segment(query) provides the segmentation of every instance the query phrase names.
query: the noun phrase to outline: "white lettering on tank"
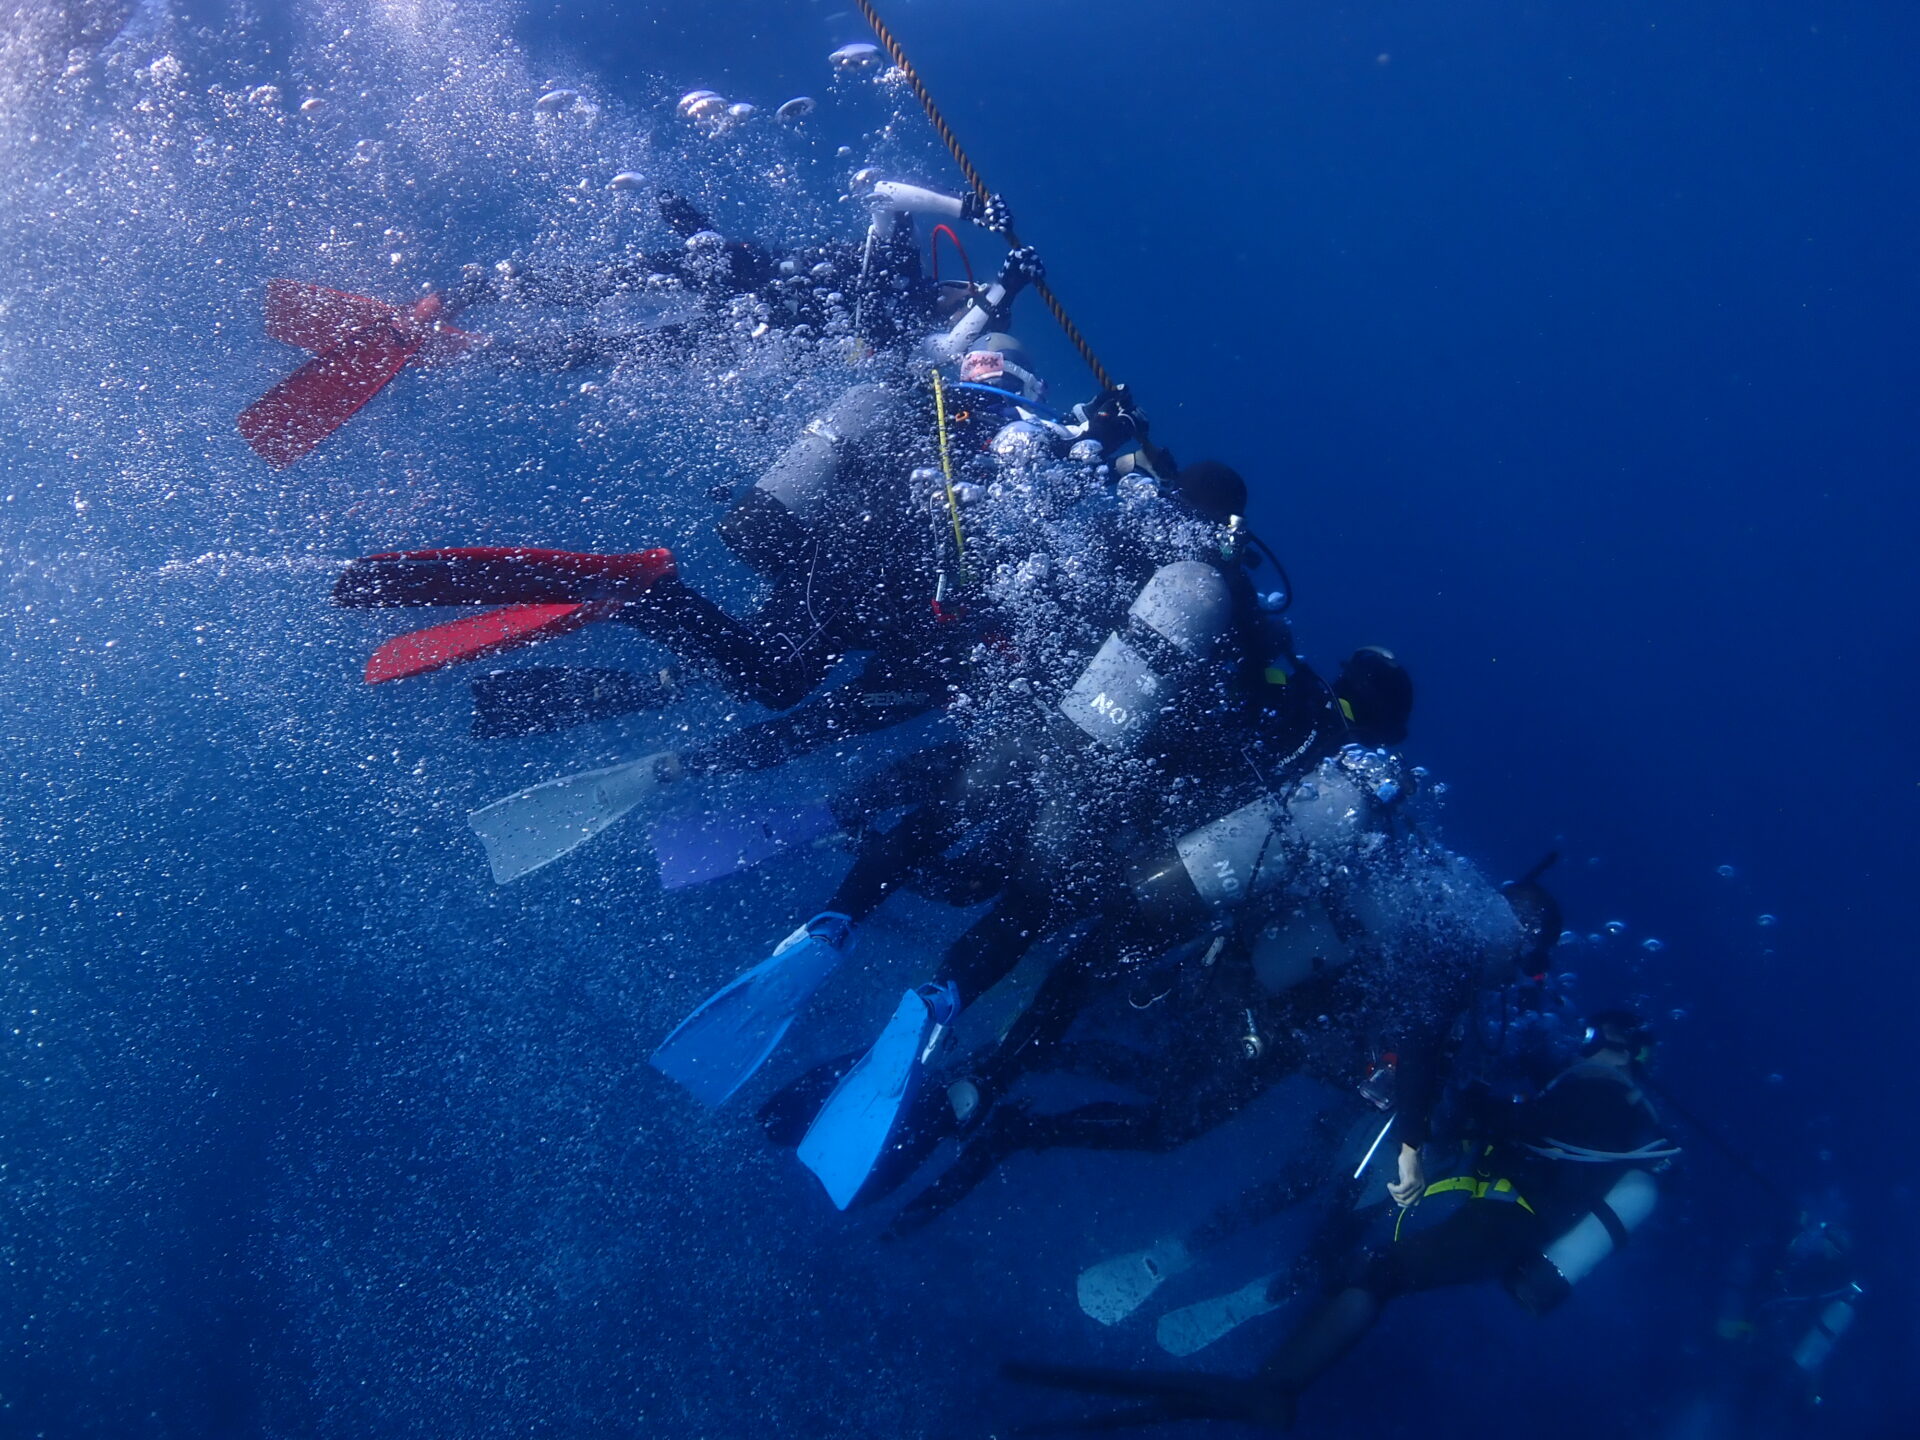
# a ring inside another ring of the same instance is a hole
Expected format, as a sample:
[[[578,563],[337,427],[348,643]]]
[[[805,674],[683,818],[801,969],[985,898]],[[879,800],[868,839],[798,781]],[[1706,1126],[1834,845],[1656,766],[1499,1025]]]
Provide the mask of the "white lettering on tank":
[[[1092,710],[1106,718],[1117,727],[1124,727],[1131,717],[1127,709],[1111,700],[1105,692],[1099,692],[1090,703]]]

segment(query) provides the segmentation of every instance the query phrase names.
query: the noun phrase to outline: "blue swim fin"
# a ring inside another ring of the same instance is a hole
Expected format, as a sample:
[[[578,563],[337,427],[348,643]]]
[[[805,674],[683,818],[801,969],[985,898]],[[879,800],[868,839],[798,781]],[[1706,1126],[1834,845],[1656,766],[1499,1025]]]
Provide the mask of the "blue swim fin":
[[[671,891],[738,873],[784,852],[834,833],[840,827],[827,804],[817,803],[809,806],[728,814],[702,813],[662,817],[651,826],[650,834],[662,887]]]
[[[894,1141],[900,1121],[909,1108],[926,1061],[961,1007],[958,987],[951,981],[908,991],[873,1046],[837,1085],[797,1148],[798,1158],[820,1179],[836,1207],[844,1211],[853,1203]]]
[[[749,970],[708,999],[665,1039],[649,1059],[654,1068],[679,1082],[710,1107],[720,1106],[760,1068],[780,1042],[796,1015],[854,945],[855,933],[849,916],[823,911],[787,937],[769,959]]]

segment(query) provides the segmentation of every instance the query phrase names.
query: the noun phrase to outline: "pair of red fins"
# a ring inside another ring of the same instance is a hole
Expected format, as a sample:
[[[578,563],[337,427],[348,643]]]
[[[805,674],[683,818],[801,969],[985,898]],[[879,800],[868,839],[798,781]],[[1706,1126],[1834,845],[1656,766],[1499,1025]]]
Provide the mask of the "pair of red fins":
[[[660,579],[674,576],[673,556],[663,548],[626,555],[600,555],[521,547],[470,547],[373,555],[353,562],[335,585],[335,602],[354,607],[477,605],[497,607],[450,623],[400,636],[382,646],[368,663],[364,677],[370,685],[413,676],[562,635],[610,616]],[[446,363],[485,341],[448,324],[458,309],[439,294],[430,294],[408,307],[282,278],[268,283],[264,325],[270,337],[314,352],[314,356],[239,415],[238,430],[255,452],[278,469],[304,457],[360,410],[406,366]]]

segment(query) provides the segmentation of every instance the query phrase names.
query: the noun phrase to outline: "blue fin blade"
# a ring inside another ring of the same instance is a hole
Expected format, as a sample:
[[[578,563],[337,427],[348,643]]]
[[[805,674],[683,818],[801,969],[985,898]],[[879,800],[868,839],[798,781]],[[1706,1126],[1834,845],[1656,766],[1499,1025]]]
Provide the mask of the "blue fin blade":
[[[844,916],[823,914],[789,936],[769,959],[750,969],[709,998],[666,1038],[649,1059],[652,1066],[684,1086],[705,1104],[718,1108],[765,1063],[807,1001],[838,965],[851,944],[851,931]]]
[[[906,992],[879,1038],[833,1091],[796,1150],[800,1161],[819,1178],[836,1207],[844,1211],[854,1202],[894,1138],[901,1116],[907,1110],[926,1055],[958,1009],[956,989],[948,984]]]
[[[833,833],[840,827],[827,805],[821,802],[810,806],[723,814],[701,813],[662,817],[650,827],[661,886],[670,890],[686,888],[746,870],[786,851]]]

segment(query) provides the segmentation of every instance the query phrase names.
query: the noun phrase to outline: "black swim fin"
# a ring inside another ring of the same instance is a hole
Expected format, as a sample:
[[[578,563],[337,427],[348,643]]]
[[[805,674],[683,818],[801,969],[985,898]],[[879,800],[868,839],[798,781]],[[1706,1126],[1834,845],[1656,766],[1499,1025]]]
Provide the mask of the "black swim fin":
[[[566,666],[535,666],[492,672],[471,684],[474,710],[471,733],[479,739],[505,738],[556,732],[573,726],[663,707],[673,702],[680,693],[669,670],[650,676],[609,668]]]
[[[1207,1374],[1121,1370],[1008,1361],[1002,1368],[1002,1376],[1016,1383],[1147,1402],[1130,1409],[1048,1427],[1052,1429],[1093,1430],[1124,1428],[1197,1420],[1231,1421],[1285,1431],[1292,1427],[1295,1406],[1292,1394],[1270,1383]]]

